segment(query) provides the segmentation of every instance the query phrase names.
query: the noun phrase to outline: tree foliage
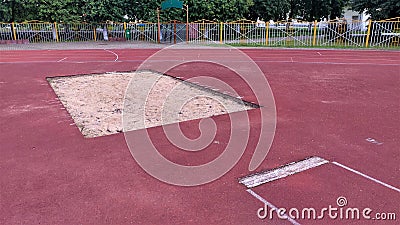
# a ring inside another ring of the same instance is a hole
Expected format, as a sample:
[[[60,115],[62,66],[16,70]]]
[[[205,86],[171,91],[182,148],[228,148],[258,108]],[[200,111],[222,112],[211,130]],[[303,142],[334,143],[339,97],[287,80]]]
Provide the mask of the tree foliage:
[[[216,0],[212,1],[206,0],[186,0],[183,1],[185,5],[189,5],[189,20],[194,21],[204,19],[216,21],[228,21],[237,20],[245,18],[248,18],[250,8],[253,4],[253,0]],[[146,7],[141,6],[141,9],[136,11],[134,16],[138,18],[144,18],[145,20],[154,21],[156,18],[156,9],[160,7],[162,1],[157,1],[157,4],[150,4],[150,7]],[[164,21],[175,20],[186,21],[186,13],[185,9],[169,9],[161,12],[161,19]]]
[[[127,0],[115,0],[111,1],[107,0],[82,0],[83,5],[80,13],[84,21],[89,22],[93,22],[116,21],[123,21],[124,17],[127,13],[127,9],[131,6],[131,2]]]
[[[275,0],[254,0],[254,5],[251,7],[250,12],[250,19],[255,20],[258,18],[262,19],[275,20],[285,20],[290,9],[290,1],[286,0],[277,1]]]
[[[337,17],[342,17],[343,9],[346,4],[347,0],[300,0],[302,1],[296,0],[290,0],[290,13],[289,18],[300,18],[304,20],[310,21],[319,20],[323,18],[334,19]]]
[[[79,22],[83,21],[87,22],[124,21],[144,20],[153,22],[157,22],[157,8],[160,8],[162,0],[44,0],[0,0],[0,21],[9,22],[19,22],[33,20],[37,20],[51,22]],[[347,0],[215,0],[211,1],[207,0],[183,0],[185,5],[189,5],[189,17],[190,21],[194,21],[202,19],[217,21],[232,21],[246,18],[254,20],[258,18],[266,20],[280,20],[288,18],[297,18],[310,21],[314,20],[318,20],[323,17],[328,18],[340,17]],[[400,16],[400,0],[353,0],[352,5],[354,9],[361,12],[365,10],[376,19]],[[175,20],[186,21],[186,11],[183,9],[169,9],[161,12],[161,21]]]
[[[371,15],[372,19],[378,20],[382,19],[398,17],[400,16],[400,1],[398,0],[353,0],[352,4],[352,8],[356,11],[361,12],[366,11],[366,13]]]
[[[29,0],[2,0],[2,4],[0,6],[0,20],[3,21],[21,21],[21,18],[25,18],[22,20],[26,20],[26,18],[28,18],[33,15],[33,11],[32,13],[27,10],[29,9],[31,5]]]

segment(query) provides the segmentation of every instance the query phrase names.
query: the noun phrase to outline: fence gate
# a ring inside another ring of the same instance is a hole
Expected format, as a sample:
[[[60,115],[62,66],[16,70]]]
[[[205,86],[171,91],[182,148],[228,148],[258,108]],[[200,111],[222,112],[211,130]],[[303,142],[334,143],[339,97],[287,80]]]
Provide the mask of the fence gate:
[[[234,22],[232,23],[225,23],[224,26],[224,35],[223,40],[224,38],[225,43],[230,43],[230,44],[234,43],[239,44],[237,43],[256,44],[264,44],[266,39],[266,32],[265,27],[261,27],[257,26],[258,25],[254,23],[244,22],[240,23]]]
[[[161,29],[160,30],[160,39],[161,43],[177,43],[184,42],[187,40],[186,33],[186,24],[175,21],[174,21],[166,23],[160,24]]]
[[[10,23],[0,23],[0,40],[13,40],[13,33],[12,24]]]
[[[18,40],[28,40],[35,43],[40,42],[51,42],[56,41],[57,37],[56,30],[54,24],[50,23],[21,23],[19,24],[15,24],[16,34]]]
[[[58,25],[58,37],[61,42],[83,41],[91,41],[96,40],[97,37],[95,37],[96,33],[96,26],[95,26],[91,24],[73,24],[61,23],[56,25]]]
[[[158,28],[156,23],[127,23],[127,28],[130,32],[130,37],[126,37],[127,40],[141,41],[152,42],[157,42]]]
[[[347,46],[364,47],[366,42],[367,34],[367,29],[366,24],[361,21],[353,21],[349,23],[345,21],[339,21],[337,22],[330,22],[324,23],[324,25],[320,25],[318,29],[318,39],[317,45],[322,46]]]
[[[211,21],[202,20],[201,22],[199,21],[194,22],[189,24],[189,31],[188,41],[192,42],[193,43],[198,43],[203,42],[210,43],[217,42],[221,41],[221,30],[222,26],[220,23],[216,23]]]
[[[371,47],[399,47],[400,45],[400,21],[374,21],[373,23],[372,21],[370,44]]]
[[[268,31],[268,45],[271,46],[312,46],[313,38],[313,32],[315,24],[307,22],[301,22],[296,23],[290,22],[278,22],[273,24],[269,24]]]

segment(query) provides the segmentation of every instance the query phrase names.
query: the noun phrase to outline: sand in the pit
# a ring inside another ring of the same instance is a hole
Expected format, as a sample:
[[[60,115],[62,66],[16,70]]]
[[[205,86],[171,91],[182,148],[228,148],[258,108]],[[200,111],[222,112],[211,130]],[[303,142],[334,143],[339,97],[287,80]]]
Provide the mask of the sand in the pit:
[[[252,109],[253,108],[232,97],[219,94],[205,88],[152,72],[141,72],[137,73],[116,73],[50,78],[48,80],[58,97],[70,114],[80,130],[85,137],[97,137],[122,132],[122,112],[129,114],[129,121],[124,121],[125,126],[124,131],[141,129],[195,119],[206,118],[217,115]],[[150,84],[154,86],[149,93],[143,94],[143,87]],[[128,94],[125,93],[129,84]]]

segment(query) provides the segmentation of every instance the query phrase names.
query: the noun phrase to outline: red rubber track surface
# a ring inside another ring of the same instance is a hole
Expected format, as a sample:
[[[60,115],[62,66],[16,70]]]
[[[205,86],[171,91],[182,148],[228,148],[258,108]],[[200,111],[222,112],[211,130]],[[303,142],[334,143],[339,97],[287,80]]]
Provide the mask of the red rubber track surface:
[[[249,174],[248,166],[258,138],[252,138],[243,157],[231,171],[217,181],[197,187],[177,187],[160,182],[144,172],[131,156],[122,134],[89,139],[83,137],[47,82],[46,77],[133,70],[145,59],[157,51],[145,49],[115,50],[56,50],[0,51],[0,156],[0,224],[269,224],[291,224],[283,219],[260,220],[255,213],[263,204],[246,192],[246,188],[237,182],[238,178]],[[275,98],[277,110],[277,128],[273,145],[266,159],[257,171],[269,169],[314,155],[345,165],[395,187],[400,188],[400,51],[306,50],[246,49],[246,53],[257,63],[269,81]],[[338,196],[345,196],[352,207],[371,207],[374,211],[395,212],[400,217],[399,207],[400,193],[331,164],[320,167],[254,188],[258,194],[278,207],[313,207],[320,208],[334,205]],[[205,153],[196,153],[195,158],[188,153],[180,153],[174,149],[165,149],[165,155],[179,163],[200,164],[216,157],[224,147],[212,144]],[[239,78],[228,73],[216,73],[215,68],[201,67],[201,75],[213,76],[228,82],[247,100],[256,101],[252,93]],[[298,220],[302,224],[341,224],[345,223],[398,224],[398,221],[382,221]],[[215,117],[219,129],[227,132],[218,132],[217,139],[223,143],[229,139],[229,116]],[[252,127],[252,137],[257,137],[257,131],[262,122],[258,110],[251,110],[249,114]],[[199,70],[195,65],[170,71],[172,75],[199,76]],[[198,135],[197,121],[189,121],[181,124],[183,130],[191,136]],[[153,140],[160,146],[169,146],[160,128],[153,128],[148,131],[158,137]],[[384,144],[378,145],[367,142],[365,138],[373,138]]]

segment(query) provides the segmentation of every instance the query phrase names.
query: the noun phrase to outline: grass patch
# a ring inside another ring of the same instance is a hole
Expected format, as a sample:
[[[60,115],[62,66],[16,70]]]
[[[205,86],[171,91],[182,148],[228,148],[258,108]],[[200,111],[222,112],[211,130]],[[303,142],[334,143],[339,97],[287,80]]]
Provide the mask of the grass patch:
[[[309,48],[311,49],[316,48],[321,49],[319,48],[332,49],[376,49],[389,50],[387,49],[394,50],[400,50],[400,46],[394,46],[384,47],[378,46],[370,47],[366,48],[365,46],[343,45],[338,44],[334,45],[317,45],[313,46],[301,45],[296,45],[295,46],[293,42],[282,42],[282,43],[274,45],[275,44],[269,45],[265,45],[265,43],[234,43],[226,44],[233,47],[266,47],[275,48],[273,47],[280,48]]]

